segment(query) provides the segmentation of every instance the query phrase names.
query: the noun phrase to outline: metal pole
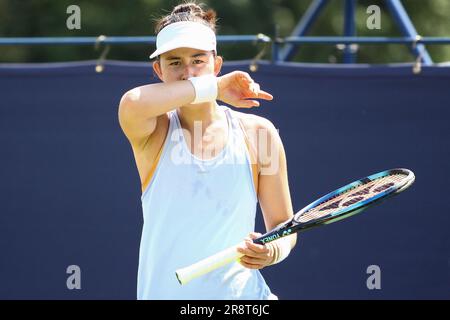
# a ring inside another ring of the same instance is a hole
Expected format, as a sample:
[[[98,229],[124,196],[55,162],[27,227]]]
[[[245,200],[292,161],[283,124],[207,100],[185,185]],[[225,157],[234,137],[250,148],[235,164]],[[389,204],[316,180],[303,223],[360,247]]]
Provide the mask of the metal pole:
[[[314,0],[310,5],[305,13],[299,22],[296,26],[291,34],[292,37],[301,36],[305,35],[308,31],[313,23],[317,18],[323,7],[327,4],[328,0]],[[280,57],[280,61],[288,61],[292,59],[295,55],[297,51],[297,45],[288,44],[281,50]]]
[[[399,26],[401,30],[404,35],[413,38],[420,39],[418,34],[414,26],[407,13],[400,0],[387,0],[387,4],[392,15],[393,15],[394,19]],[[427,65],[433,64],[431,57],[423,44],[419,44],[417,45],[413,45],[411,49],[416,57],[420,57],[422,62]]]
[[[355,4],[356,6],[355,0],[345,0],[345,8],[344,13],[345,11],[344,22],[344,35],[347,37],[353,37],[356,35],[355,20]],[[356,49],[354,52],[352,47],[356,47],[356,44],[345,45],[344,54],[344,63],[354,63],[356,59]]]
[[[413,37],[356,37],[322,36],[303,36],[301,37],[296,37],[278,38],[278,43],[299,44],[307,43],[312,44],[349,44],[353,43],[368,44],[411,44],[443,45],[450,44],[450,37],[422,37],[418,39]],[[92,45],[98,42],[105,44],[155,44],[154,37],[118,37],[107,37],[103,38],[99,37],[35,37],[31,38],[23,37],[18,38],[4,37],[0,37],[0,45],[9,45],[13,46],[28,45]],[[233,42],[264,42],[268,43],[273,41],[270,37],[262,35],[252,36],[230,36],[217,36],[218,42],[226,43]]]
[[[299,44],[309,43],[307,44],[320,44],[324,45],[331,44],[350,44],[354,43],[365,44],[408,44],[410,45],[416,43],[420,44],[441,45],[450,44],[450,37],[426,37],[418,39],[409,37],[341,37],[309,36],[304,37],[288,37],[282,40],[286,43]]]
[[[282,60],[280,60],[280,48],[279,29],[279,25],[276,24],[274,27],[274,37],[272,45],[272,64],[275,64]]]
[[[119,36],[102,36],[104,35],[96,37],[10,37],[0,38],[0,45],[12,45],[16,46],[23,45],[95,45],[96,43],[109,44],[156,44],[156,37],[148,36],[135,36],[131,37]],[[266,36],[261,37],[261,35],[224,35],[220,36],[217,36],[217,41],[221,43],[257,42],[271,42],[270,38]]]

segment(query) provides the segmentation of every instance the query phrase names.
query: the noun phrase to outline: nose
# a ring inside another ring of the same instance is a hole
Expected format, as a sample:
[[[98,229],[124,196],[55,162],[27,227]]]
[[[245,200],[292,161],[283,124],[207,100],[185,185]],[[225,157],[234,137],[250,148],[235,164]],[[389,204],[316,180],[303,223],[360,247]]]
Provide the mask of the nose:
[[[186,65],[183,69],[182,77],[181,80],[187,80],[187,79],[195,76],[194,74],[194,70],[191,65]]]

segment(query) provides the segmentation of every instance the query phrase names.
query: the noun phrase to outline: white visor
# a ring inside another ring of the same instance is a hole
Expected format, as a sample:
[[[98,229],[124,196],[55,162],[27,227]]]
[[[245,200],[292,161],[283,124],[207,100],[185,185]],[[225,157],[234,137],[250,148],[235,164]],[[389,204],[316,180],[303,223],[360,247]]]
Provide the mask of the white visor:
[[[189,21],[182,21],[180,22],[173,23],[165,27],[158,33],[156,43],[156,50],[150,55],[150,59],[160,55],[171,50],[184,47],[208,51],[216,50],[216,36],[212,29],[201,23]]]

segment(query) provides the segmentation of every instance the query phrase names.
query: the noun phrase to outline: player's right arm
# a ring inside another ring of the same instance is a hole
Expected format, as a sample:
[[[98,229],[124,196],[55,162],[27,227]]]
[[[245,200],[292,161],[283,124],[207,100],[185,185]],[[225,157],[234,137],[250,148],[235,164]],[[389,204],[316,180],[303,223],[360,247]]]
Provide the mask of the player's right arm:
[[[155,131],[157,123],[157,117],[166,113],[172,110],[178,106],[187,105],[195,99],[195,91],[190,81],[185,80],[166,83],[160,83],[141,86],[128,91],[122,97],[120,101],[118,114],[120,126],[132,145],[139,145],[145,142],[151,134]]]
[[[187,105],[194,101],[195,97],[195,89],[189,80],[173,81],[175,82],[151,84],[138,87],[127,92],[122,96],[119,107],[119,121],[122,129],[132,145],[139,145],[145,142],[151,134],[155,131],[157,123],[157,117],[166,113],[178,107]],[[241,108],[250,108],[255,106],[259,106],[259,102],[251,99],[257,99],[272,100],[272,95],[260,89],[259,85],[255,83],[248,73],[239,71],[235,71],[217,78],[218,94],[217,99],[236,107]]]

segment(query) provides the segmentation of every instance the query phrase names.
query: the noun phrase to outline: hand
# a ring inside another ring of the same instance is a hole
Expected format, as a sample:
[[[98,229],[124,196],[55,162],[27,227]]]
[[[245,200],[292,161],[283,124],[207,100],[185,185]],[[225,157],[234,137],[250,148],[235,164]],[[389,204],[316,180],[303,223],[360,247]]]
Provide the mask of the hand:
[[[238,247],[237,251],[242,254],[244,254],[239,261],[244,267],[251,269],[261,269],[269,265],[273,262],[273,247],[271,246],[262,245],[253,243],[252,240],[257,238],[262,235],[259,233],[251,232],[248,238],[245,239],[243,246]]]
[[[257,99],[272,100],[273,96],[265,91],[261,90],[259,84],[255,83],[248,73],[240,71],[235,71],[217,78],[218,84],[218,97],[217,99],[235,107],[242,108],[248,108],[257,107],[261,104],[256,100],[246,100],[249,99]]]

